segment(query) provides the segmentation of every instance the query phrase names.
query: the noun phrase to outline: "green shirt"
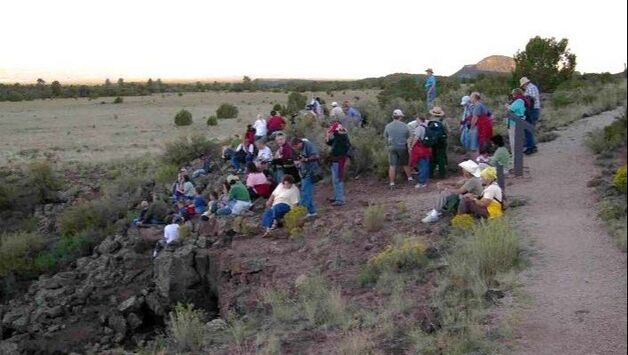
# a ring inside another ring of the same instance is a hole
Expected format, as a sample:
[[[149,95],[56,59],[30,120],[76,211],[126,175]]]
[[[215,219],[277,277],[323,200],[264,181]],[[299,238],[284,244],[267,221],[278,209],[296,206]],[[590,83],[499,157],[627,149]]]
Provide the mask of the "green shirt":
[[[489,163],[493,166],[497,166],[498,163],[502,165],[506,171],[510,169],[511,159],[511,157],[509,151],[504,147],[499,147],[491,158]]]
[[[231,186],[231,187],[229,191],[229,199],[234,199],[239,201],[250,202],[250,197],[249,192],[245,186],[240,182],[238,182]]]

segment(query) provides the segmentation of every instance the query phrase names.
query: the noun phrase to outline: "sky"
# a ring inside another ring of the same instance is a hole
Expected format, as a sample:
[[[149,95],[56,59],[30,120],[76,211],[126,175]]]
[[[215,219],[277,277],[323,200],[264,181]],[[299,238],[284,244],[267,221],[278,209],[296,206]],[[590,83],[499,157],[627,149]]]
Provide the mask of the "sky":
[[[536,35],[569,39],[571,50],[579,56],[577,70],[584,72],[621,72],[627,60],[627,0],[570,1],[558,0],[530,0],[515,2],[499,0],[462,1],[442,0],[429,2],[408,0],[362,1],[325,0],[310,1],[290,0],[207,0],[203,1],[115,0],[54,0],[5,0],[0,7],[0,80],[34,81],[38,76],[48,80],[93,80],[125,78],[201,79],[206,78],[241,78],[244,74],[254,78],[332,78],[347,79],[386,75],[397,72],[421,73],[430,66],[440,75],[451,75],[466,64],[472,64],[491,54],[512,55]]]

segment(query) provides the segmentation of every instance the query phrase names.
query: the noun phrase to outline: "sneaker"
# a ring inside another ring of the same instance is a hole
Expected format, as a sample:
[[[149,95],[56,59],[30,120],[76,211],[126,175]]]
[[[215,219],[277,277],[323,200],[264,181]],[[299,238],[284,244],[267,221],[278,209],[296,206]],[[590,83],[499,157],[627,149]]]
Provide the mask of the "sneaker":
[[[427,187],[427,184],[426,184],[418,183],[420,184],[416,184],[415,187],[417,189],[423,189]]]
[[[412,177],[408,177],[407,181],[409,182],[413,182],[414,180],[414,178]]]
[[[389,189],[392,190],[395,188],[395,183],[390,183],[389,185]]]
[[[331,206],[339,207],[340,206],[344,206],[345,203],[341,201],[335,201],[331,203]]]
[[[158,254],[157,251],[153,251],[152,257],[155,258],[156,258]]]
[[[433,223],[439,220],[441,215],[442,214],[435,210],[433,210],[428,213],[428,214],[423,220],[422,218],[422,223],[426,224]]]
[[[316,213],[308,213],[306,216],[306,218],[310,219],[311,218],[315,218],[319,215]]]

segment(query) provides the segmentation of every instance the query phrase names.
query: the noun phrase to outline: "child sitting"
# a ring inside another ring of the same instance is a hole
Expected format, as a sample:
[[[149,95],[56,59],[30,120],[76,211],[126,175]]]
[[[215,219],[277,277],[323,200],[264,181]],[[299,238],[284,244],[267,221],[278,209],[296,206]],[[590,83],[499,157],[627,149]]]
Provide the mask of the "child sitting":
[[[500,135],[497,135],[491,138],[492,143],[497,147],[493,155],[490,159],[489,164],[492,166],[497,167],[498,164],[504,168],[504,173],[507,173],[511,168],[511,156],[508,150],[505,146],[504,138]]]

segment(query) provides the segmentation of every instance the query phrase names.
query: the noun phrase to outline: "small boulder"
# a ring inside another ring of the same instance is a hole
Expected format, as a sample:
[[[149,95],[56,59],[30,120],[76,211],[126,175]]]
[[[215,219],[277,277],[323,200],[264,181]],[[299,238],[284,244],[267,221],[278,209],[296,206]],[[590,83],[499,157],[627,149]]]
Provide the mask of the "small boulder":
[[[205,324],[207,330],[210,332],[218,332],[223,331],[228,328],[227,327],[227,323],[223,320],[219,318],[217,318]]]
[[[109,325],[116,333],[121,334],[126,334],[127,328],[126,319],[119,315],[113,315],[111,316],[110,316],[108,321]]]

